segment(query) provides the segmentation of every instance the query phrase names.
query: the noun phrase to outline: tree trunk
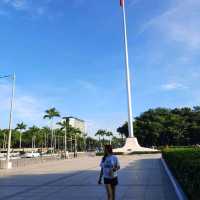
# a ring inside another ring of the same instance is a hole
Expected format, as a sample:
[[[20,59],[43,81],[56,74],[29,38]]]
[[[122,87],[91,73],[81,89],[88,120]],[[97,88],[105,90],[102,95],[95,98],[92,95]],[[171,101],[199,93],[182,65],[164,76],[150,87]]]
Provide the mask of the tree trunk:
[[[45,144],[44,145],[46,149],[47,147],[47,137],[46,132],[44,136],[45,136]]]
[[[6,149],[6,134],[4,132],[4,138],[3,145],[3,149]]]
[[[60,148],[60,137],[58,135],[58,151]]]
[[[73,146],[72,148],[73,144],[73,139],[71,135],[71,152],[73,152]]]
[[[22,133],[20,131],[20,140],[19,147],[21,150],[21,141]]]
[[[51,120],[51,153],[55,152],[54,151],[53,144],[53,140],[54,136],[52,135],[54,135],[53,130],[53,120]]]
[[[55,132],[54,134],[54,149],[56,149],[57,145],[57,140]]]
[[[32,137],[32,152],[33,150],[33,135]]]

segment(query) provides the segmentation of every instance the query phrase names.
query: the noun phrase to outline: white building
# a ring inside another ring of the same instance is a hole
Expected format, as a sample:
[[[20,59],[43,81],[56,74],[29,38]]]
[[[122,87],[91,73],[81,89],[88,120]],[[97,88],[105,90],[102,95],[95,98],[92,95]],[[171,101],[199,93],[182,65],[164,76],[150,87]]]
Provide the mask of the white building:
[[[71,116],[67,117],[69,120],[69,124],[73,127],[78,129],[82,132],[80,133],[85,133],[86,132],[85,127],[85,121],[81,119]]]

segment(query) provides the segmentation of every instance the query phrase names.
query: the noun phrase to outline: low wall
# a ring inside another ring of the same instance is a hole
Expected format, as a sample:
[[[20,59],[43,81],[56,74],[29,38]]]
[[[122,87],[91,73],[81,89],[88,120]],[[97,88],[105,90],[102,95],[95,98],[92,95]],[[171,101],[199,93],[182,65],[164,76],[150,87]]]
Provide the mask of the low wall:
[[[12,164],[12,168],[19,168],[27,166],[36,164],[40,164],[52,161],[58,160],[62,160],[60,155],[56,155],[52,156],[43,156],[36,158],[27,158],[15,159],[11,160]],[[95,156],[95,153],[91,152],[78,152],[76,157],[94,156]],[[0,160],[0,169],[5,169],[6,167],[6,160]],[[69,153],[69,158],[74,158],[74,153]]]
[[[47,162],[51,161],[60,160],[60,158],[58,157],[41,157],[37,158],[29,158],[15,159],[11,160],[12,164],[12,168],[19,168],[31,165],[44,163]],[[1,160],[0,163],[0,169],[5,169],[6,167],[6,160]]]
[[[94,152],[77,152],[77,157],[81,157],[90,156],[96,156],[96,153]],[[69,153],[69,157],[72,158],[74,157],[74,153]]]

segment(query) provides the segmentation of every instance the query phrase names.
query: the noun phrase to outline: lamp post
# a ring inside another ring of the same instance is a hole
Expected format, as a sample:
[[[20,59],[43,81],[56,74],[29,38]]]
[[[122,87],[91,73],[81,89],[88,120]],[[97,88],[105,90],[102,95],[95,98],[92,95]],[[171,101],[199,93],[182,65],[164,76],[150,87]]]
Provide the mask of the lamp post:
[[[12,90],[10,102],[10,106],[9,121],[9,127],[8,142],[7,150],[6,163],[6,168],[8,169],[12,168],[12,163],[10,161],[10,149],[11,143],[12,127],[13,112],[14,100],[15,86],[15,82],[16,78],[15,73],[13,75],[1,76],[0,77],[1,78],[11,78],[12,80]]]
[[[65,158],[69,158],[69,154],[67,146],[67,128],[69,125],[69,117],[63,117],[63,118],[65,121],[65,128],[64,143],[64,156]]]
[[[69,118],[67,117],[63,117],[63,119],[64,119],[66,124],[65,125],[65,130],[64,141],[64,145],[65,153],[66,155],[67,147],[67,123],[69,123]]]

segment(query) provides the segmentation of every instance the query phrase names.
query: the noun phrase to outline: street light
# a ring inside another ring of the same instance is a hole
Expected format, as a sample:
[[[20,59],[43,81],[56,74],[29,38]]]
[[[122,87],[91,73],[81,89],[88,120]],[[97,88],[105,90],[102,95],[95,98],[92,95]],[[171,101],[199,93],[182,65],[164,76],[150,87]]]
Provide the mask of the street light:
[[[12,168],[12,163],[10,161],[10,150],[11,142],[12,128],[12,124],[13,112],[14,100],[15,86],[15,82],[16,78],[15,73],[12,75],[0,76],[0,78],[11,78],[12,80],[12,92],[10,102],[10,106],[9,121],[9,128],[8,143],[7,149],[6,164],[6,168],[8,169]]]
[[[64,142],[65,156],[66,158],[67,148],[67,123],[69,122],[69,118],[67,117],[63,117],[63,119],[64,119],[66,124],[65,125],[65,129]]]

